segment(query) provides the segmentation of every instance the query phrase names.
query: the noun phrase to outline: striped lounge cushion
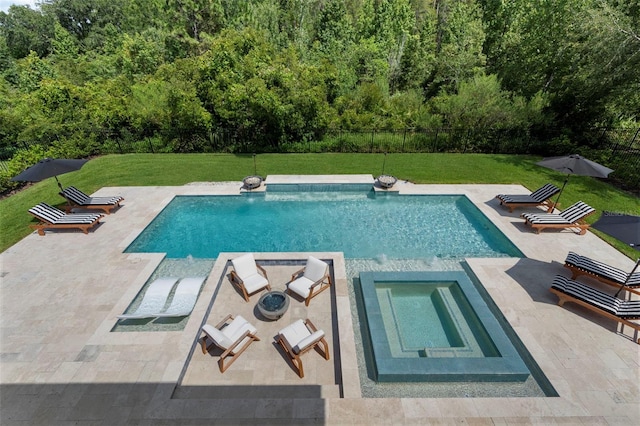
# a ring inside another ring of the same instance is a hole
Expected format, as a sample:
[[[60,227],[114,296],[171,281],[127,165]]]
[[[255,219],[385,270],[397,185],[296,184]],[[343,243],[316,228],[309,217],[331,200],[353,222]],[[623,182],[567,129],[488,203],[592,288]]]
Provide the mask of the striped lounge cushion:
[[[101,215],[93,213],[83,214],[67,214],[60,210],[43,202],[28,210],[28,211],[41,220],[53,224],[77,224],[92,223],[101,217]]]
[[[579,282],[572,280],[558,274],[554,279],[551,287],[559,291],[621,318],[630,319],[640,318],[640,301],[626,301],[600,291]]]
[[[91,197],[79,190],[73,186],[69,186],[69,187],[62,190],[62,195],[75,203],[79,205],[112,205],[117,203],[123,200],[123,197],[119,196],[101,197]]]
[[[525,218],[528,222],[538,224],[571,224],[575,223],[581,219],[594,212],[595,210],[583,202],[579,201],[558,214],[548,213],[525,213],[520,216]]]
[[[496,195],[499,199],[506,203],[541,203],[548,199],[559,191],[559,188],[551,184],[545,184],[544,186],[535,191],[529,195],[524,195],[502,194]]]
[[[626,285],[630,287],[640,287],[640,271],[632,274],[630,278],[628,273],[620,269],[575,253],[570,251],[565,260],[566,264],[591,274],[603,277],[607,279],[618,283],[622,285],[629,279]]]

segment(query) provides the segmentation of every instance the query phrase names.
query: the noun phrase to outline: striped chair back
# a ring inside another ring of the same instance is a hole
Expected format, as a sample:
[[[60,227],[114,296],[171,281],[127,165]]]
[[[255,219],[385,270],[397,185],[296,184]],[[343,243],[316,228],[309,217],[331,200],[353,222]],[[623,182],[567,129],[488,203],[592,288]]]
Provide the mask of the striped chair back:
[[[42,202],[30,209],[29,208],[29,212],[41,220],[45,222],[51,223],[55,223],[56,221],[61,219],[65,216],[64,212],[46,203]]]
[[[542,202],[548,199],[560,191],[560,189],[552,184],[548,183],[543,186],[537,190],[531,193],[531,197],[538,202]]]
[[[79,205],[81,205],[88,201],[90,197],[86,194],[76,188],[72,186],[69,186],[61,191],[61,195],[66,198]]]
[[[583,202],[579,201],[558,214],[570,223],[574,223],[582,219],[595,211],[596,210]]]

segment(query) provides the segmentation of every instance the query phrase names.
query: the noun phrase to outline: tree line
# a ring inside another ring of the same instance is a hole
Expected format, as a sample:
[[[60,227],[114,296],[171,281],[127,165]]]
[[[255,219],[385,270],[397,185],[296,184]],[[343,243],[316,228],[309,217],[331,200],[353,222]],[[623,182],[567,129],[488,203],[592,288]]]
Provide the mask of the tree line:
[[[563,153],[579,147],[599,148],[587,135],[596,127],[637,128],[640,109],[640,0],[248,0],[43,0],[35,9],[15,5],[0,14],[0,153],[12,153],[26,143],[31,148],[19,158],[49,154],[82,157],[101,154],[116,142],[143,148],[150,143],[167,152],[199,152],[216,140],[225,141],[220,150],[234,152],[250,144],[255,150],[277,152],[293,144],[322,140],[327,134],[344,131],[452,128],[473,129],[478,134],[510,131],[545,141],[547,153]]]

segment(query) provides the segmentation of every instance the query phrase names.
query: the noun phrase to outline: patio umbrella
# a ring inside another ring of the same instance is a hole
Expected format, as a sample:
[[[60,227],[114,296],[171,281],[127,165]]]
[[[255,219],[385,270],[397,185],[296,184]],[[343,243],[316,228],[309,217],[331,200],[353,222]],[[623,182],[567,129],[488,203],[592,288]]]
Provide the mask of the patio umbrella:
[[[51,177],[55,178],[60,190],[63,190],[62,186],[57,177],[58,175],[78,170],[89,160],[81,159],[59,159],[45,158],[11,179],[13,181],[28,181],[37,182]]]
[[[640,216],[605,211],[602,215],[592,226],[592,227],[617,239],[629,245],[637,250],[640,250]],[[622,286],[615,295],[617,297],[631,277],[640,265],[640,258]]]
[[[629,245],[637,250],[640,250],[640,216],[604,211],[602,215],[592,226],[592,227],[617,239]]]
[[[536,164],[550,169],[562,172],[567,173],[562,187],[555,202],[550,210],[551,212],[555,208],[566,185],[571,174],[576,175],[588,176],[606,178],[613,170],[583,157],[577,154],[571,154],[573,155],[546,158]]]

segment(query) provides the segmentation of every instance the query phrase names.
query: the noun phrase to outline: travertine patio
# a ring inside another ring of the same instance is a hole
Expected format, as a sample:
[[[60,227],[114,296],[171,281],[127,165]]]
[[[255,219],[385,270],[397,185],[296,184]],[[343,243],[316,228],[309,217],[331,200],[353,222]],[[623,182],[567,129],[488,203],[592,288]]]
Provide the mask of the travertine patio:
[[[340,424],[636,424],[640,415],[640,347],[626,335],[617,334],[615,323],[574,305],[560,307],[548,289],[554,274],[569,274],[561,264],[570,249],[622,268],[631,269],[633,262],[588,231],[583,237],[567,231],[535,234],[525,227],[517,209],[512,215],[493,199],[497,193],[529,193],[520,185],[416,185],[399,181],[394,188],[406,194],[466,194],[527,257],[466,260],[552,384],[560,397],[532,398],[361,398],[344,261],[341,253],[315,253],[318,257],[332,262],[335,286],[314,299],[309,307],[294,299],[285,318],[269,322],[254,315],[257,295],[247,304],[228,282],[229,260],[238,253],[224,253],[218,258],[184,330],[167,332],[111,332],[118,319],[163,259],[161,254],[126,254],[122,252],[176,194],[239,194],[241,182],[219,183],[196,183],[179,187],[104,187],[94,195],[123,194],[123,207],[103,219],[103,224],[88,235],[72,231],[49,231],[44,238],[33,233],[1,254],[0,321],[0,420],[2,424],[303,424],[307,423]],[[197,341],[202,323],[215,324],[228,313],[241,314],[255,323],[262,341],[254,343],[228,371],[220,375],[215,356],[201,352]],[[308,317],[328,333],[331,356],[329,362],[313,351],[304,356],[306,378],[300,379],[272,340],[278,330],[296,318]],[[256,258],[266,263],[273,286],[282,289],[293,271],[299,268],[309,253],[256,253]],[[337,176],[268,176],[265,182],[374,182],[373,176]]]

